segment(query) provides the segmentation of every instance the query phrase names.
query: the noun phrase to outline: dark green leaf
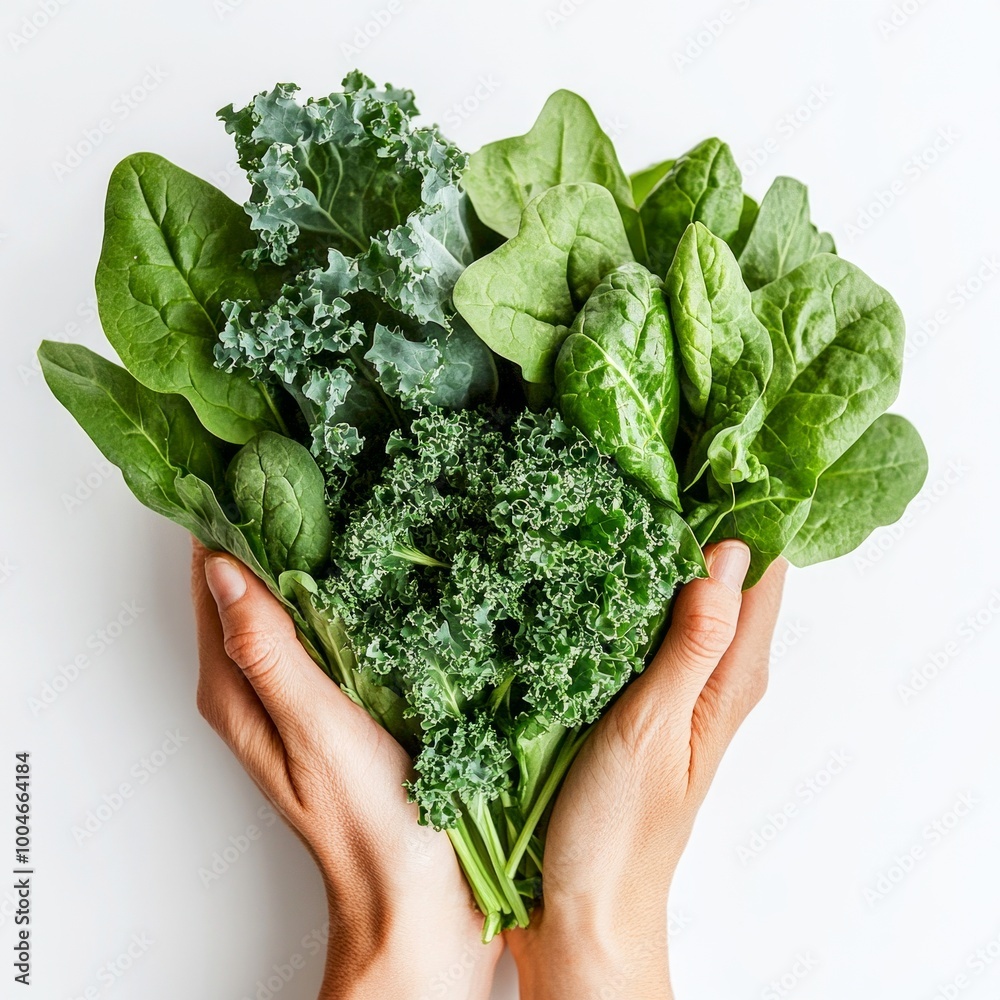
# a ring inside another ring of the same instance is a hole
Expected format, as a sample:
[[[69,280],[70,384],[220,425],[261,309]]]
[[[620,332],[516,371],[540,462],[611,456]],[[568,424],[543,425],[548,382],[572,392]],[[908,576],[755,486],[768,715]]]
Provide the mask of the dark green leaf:
[[[258,276],[241,265],[241,254],[255,242],[242,209],[211,185],[153,154],[142,153],[129,156],[114,169],[108,190],[104,241],[96,278],[98,306],[105,333],[127,368],[143,385],[158,392],[182,394],[210,432],[227,441],[242,443],[262,429],[280,429],[280,421],[264,388],[241,373],[224,373],[214,365],[214,346],[225,323],[221,305],[225,299],[259,299],[261,292]]]
[[[662,291],[662,281],[638,263],[627,263],[613,270],[594,290],[576,319],[559,353],[555,369],[556,402],[563,416],[586,434],[602,453],[615,458],[621,468],[639,481],[658,499],[679,508],[677,473],[671,452],[678,421],[680,396],[670,319]]]

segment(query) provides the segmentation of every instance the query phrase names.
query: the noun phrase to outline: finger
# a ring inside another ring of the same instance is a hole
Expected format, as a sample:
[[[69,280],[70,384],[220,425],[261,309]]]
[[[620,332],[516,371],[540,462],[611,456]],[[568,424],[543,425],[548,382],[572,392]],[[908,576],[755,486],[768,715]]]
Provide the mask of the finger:
[[[707,681],[730,645],[735,634],[742,600],[741,586],[749,567],[750,553],[744,542],[727,540],[708,547],[705,552],[710,577],[693,581],[682,588],[675,601],[670,625],[661,647],[640,679],[668,703],[688,714],[696,702]]]
[[[227,554],[213,553],[205,561],[206,580],[217,607],[222,629],[224,650],[251,686],[286,744],[299,739],[318,724],[329,726],[348,725],[353,729],[357,723],[353,705],[317,667],[297,639],[293,623],[285,610],[256,576]]]
[[[192,599],[194,607],[200,666],[197,699],[199,712],[241,760],[248,765],[256,761],[256,770],[280,751],[280,740],[274,725],[252,686],[225,651],[223,630],[216,604],[208,588],[205,573],[205,560],[211,553],[195,540],[192,555]]]
[[[695,760],[705,760],[714,774],[714,769],[739,727],[752,709],[762,699],[767,687],[771,644],[779,610],[787,564],[782,558],[773,562],[759,582],[744,594],[735,637],[716,669],[709,678],[695,708],[691,735],[695,744]]]

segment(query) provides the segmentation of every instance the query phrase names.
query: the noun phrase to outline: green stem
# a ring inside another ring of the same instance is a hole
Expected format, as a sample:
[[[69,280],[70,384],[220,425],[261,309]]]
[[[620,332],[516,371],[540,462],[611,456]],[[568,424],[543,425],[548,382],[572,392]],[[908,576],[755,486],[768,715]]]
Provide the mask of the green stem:
[[[548,804],[555,794],[565,774],[580,748],[590,728],[584,727],[581,731],[569,737],[557,757],[547,778],[538,794],[526,819],[520,834],[509,855],[505,869],[505,873],[509,878],[513,878],[538,824]]]
[[[258,382],[257,385],[275,420],[282,434],[287,437],[292,436],[287,425],[280,413],[273,398],[270,393],[266,385],[262,382]]]
[[[505,870],[505,855],[487,805],[481,800],[475,814],[470,814],[483,840],[489,858],[493,866],[499,887],[508,906],[519,926],[527,926],[529,919],[527,911],[520,894],[511,877]]]
[[[460,822],[458,827],[448,829],[447,832],[467,878],[477,904],[482,912],[488,917],[493,913],[499,913],[501,906],[500,900],[489,880],[489,875],[480,863],[474,847],[469,843],[464,823]]]

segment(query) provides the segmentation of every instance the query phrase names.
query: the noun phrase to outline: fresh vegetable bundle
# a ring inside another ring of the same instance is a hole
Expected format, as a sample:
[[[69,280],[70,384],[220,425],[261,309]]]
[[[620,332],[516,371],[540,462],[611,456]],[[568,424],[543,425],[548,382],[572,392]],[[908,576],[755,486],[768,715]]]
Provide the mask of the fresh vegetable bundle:
[[[79,346],[45,342],[39,353],[47,382],[143,503],[246,563],[286,606],[316,663],[414,755],[413,794],[423,821],[448,831],[485,919],[484,937],[526,921],[541,891],[544,827],[558,785],[591,725],[657,646],[677,586],[706,572],[700,546],[716,538],[741,537],[753,551],[748,587],[781,552],[800,566],[843,554],[900,514],[923,482],[927,459],[917,432],[901,417],[882,415],[899,390],[903,319],[888,293],[834,253],[833,240],[811,224],[805,187],[787,177],[776,180],[759,205],[744,193],[730,149],[715,138],[629,178],[585,101],[566,91],[554,93],[528,134],[487,145],[470,157],[416,117],[412,95],[352,73],[338,93],[300,104],[290,84],[220,112],[253,187],[244,210],[215,188],[152,153],[129,156],[112,173],[97,284],[100,320],[125,369]]]

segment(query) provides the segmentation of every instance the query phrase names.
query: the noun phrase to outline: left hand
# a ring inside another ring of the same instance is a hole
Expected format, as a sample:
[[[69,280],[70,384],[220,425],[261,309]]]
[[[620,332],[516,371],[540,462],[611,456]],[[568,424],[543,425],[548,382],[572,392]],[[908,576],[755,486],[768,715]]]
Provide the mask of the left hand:
[[[411,761],[400,745],[322,673],[297,640],[292,621],[262,583],[233,557],[208,551],[195,542],[192,579],[200,662],[198,709],[311,852],[324,878],[330,911],[330,942],[321,1000],[432,996],[474,999],[487,996],[503,942],[480,943],[482,922],[447,836],[417,824],[417,807],[409,801],[402,783],[411,775]]]

